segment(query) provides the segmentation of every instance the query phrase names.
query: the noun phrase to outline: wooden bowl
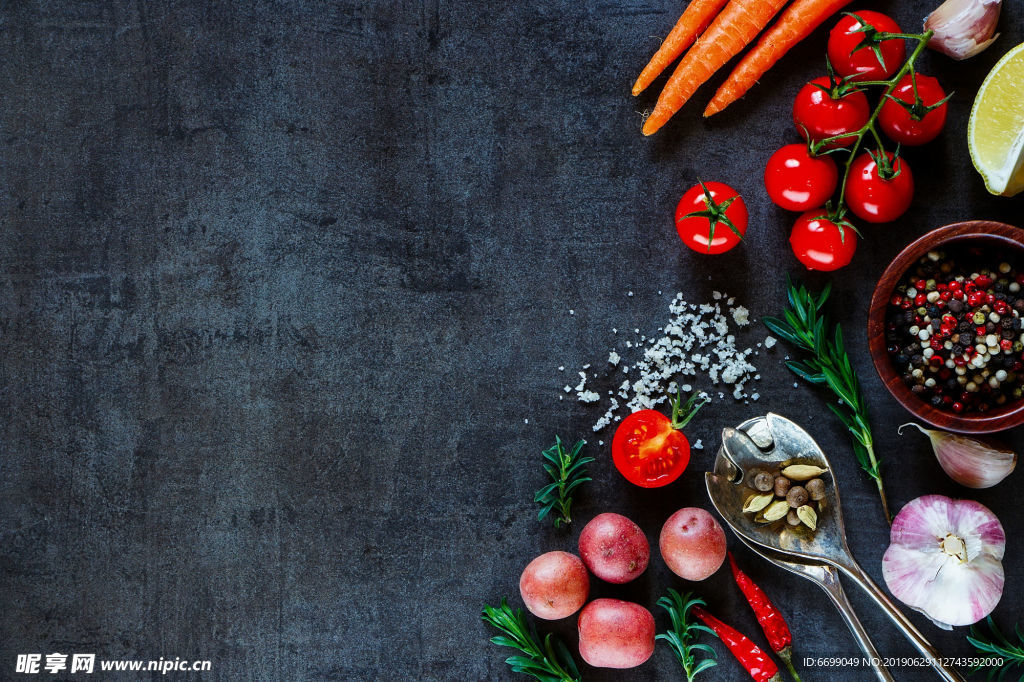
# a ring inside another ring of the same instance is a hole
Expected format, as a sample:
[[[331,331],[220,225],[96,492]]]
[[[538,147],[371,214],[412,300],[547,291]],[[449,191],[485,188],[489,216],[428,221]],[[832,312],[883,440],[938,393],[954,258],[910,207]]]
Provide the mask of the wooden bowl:
[[[958,414],[934,407],[911,392],[897,372],[886,348],[885,329],[889,300],[907,270],[930,251],[958,242],[968,242],[1013,250],[1024,255],[1024,230],[1007,224],[989,221],[967,221],[939,228],[924,235],[902,250],[884,271],[875,288],[869,308],[868,329],[869,348],[876,371],[894,398],[917,418],[935,427],[959,433],[990,433],[1009,429],[1024,423],[1024,399],[981,413]]]

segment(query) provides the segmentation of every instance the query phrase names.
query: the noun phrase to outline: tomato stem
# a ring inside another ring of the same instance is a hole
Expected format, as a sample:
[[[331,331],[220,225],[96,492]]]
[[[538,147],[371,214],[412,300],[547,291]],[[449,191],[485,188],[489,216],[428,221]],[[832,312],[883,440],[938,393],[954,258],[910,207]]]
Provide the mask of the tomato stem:
[[[701,392],[690,396],[684,404],[681,387],[675,396],[670,396],[670,401],[672,409],[671,422],[672,428],[676,430],[682,430],[692,419],[703,405],[712,402],[706,393]]]
[[[865,81],[856,84],[860,86],[885,86],[885,91],[864,126],[854,133],[844,133],[818,141],[816,147],[820,149],[831,143],[843,140],[848,140],[851,136],[855,138],[851,147],[849,147],[840,188],[837,210],[845,206],[845,192],[853,161],[856,157],[865,136],[869,130],[881,149],[882,142],[876,126],[877,119],[883,106],[901,79],[906,75],[914,72],[914,64],[934,33],[930,30],[920,34],[880,34],[884,39],[899,38],[918,41],[916,46],[901,68],[889,80]]]

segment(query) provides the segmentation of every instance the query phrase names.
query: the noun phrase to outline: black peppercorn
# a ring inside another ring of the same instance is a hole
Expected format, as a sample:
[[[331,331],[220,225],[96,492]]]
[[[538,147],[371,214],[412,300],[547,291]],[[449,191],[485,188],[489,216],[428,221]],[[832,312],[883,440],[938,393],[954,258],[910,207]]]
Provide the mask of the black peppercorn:
[[[1000,322],[1000,326],[1005,330],[1009,330],[1013,329],[1014,318],[1010,317],[1003,317]]]
[[[941,407],[942,403],[942,399],[941,396],[935,395],[930,400],[931,404],[935,407]]]
[[[927,311],[928,315],[934,318],[941,316],[941,310],[936,306],[928,306]]]
[[[959,344],[965,346],[973,345],[974,339],[974,334],[968,331],[960,334]]]
[[[959,300],[955,299],[951,299],[947,306],[950,312],[954,314],[958,314],[962,312],[964,308],[963,302]]]
[[[1024,297],[1015,301],[1011,306],[1019,313],[1024,313]]]
[[[962,333],[969,332],[972,328],[970,321],[965,320],[960,322],[958,326],[958,330]]]
[[[915,384],[911,387],[911,391],[916,394],[920,394],[924,392],[925,391],[925,387],[923,385],[919,384]]]
[[[994,322],[990,321],[986,323],[985,328],[988,333],[994,333],[996,330],[996,326]]]

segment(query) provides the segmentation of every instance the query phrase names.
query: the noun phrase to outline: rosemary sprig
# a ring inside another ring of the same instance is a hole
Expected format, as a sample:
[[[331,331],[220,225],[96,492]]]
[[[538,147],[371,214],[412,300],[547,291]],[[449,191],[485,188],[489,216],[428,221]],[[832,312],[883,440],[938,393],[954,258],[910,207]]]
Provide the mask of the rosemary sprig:
[[[801,361],[791,360],[786,362],[786,366],[799,377],[813,384],[827,386],[840,400],[839,405],[829,402],[828,406],[844,424],[852,435],[855,454],[861,467],[876,483],[887,522],[892,522],[880,472],[879,461],[875,453],[867,406],[857,375],[846,352],[841,327],[837,324],[831,328],[827,316],[820,313],[831,292],[830,284],[818,295],[809,292],[803,284],[795,284],[789,279],[788,286],[789,307],[783,312],[784,320],[771,317],[763,317],[764,324],[774,333],[806,353],[808,357]]]
[[[689,621],[689,610],[698,605],[706,605],[702,599],[694,597],[689,592],[683,595],[669,587],[669,595],[659,599],[657,604],[668,611],[672,625],[669,631],[657,634],[656,639],[667,641],[686,674],[688,682],[692,682],[697,674],[717,665],[715,650],[706,644],[701,644],[694,641],[702,631],[718,637],[712,630],[703,625]],[[704,652],[708,657],[697,659],[697,653]]]
[[[555,444],[542,453],[547,461],[542,464],[553,481],[535,493],[535,501],[543,506],[538,515],[538,520],[542,520],[554,510],[558,515],[554,517],[555,528],[571,523],[572,492],[583,483],[592,480],[587,474],[586,465],[595,459],[591,457],[581,457],[581,451],[586,441],[579,440],[568,453],[557,435]]]
[[[988,668],[987,680],[1002,680],[1011,669],[1024,667],[1024,636],[1019,625],[1015,626],[1015,634],[1019,643],[1014,645],[1004,636],[994,623],[993,619],[990,615],[985,622],[991,635],[986,638],[980,631],[977,625],[972,626],[967,640],[981,655],[1002,659],[1002,664],[994,666],[987,666],[979,665],[972,669],[972,674]],[[1024,680],[1024,671],[1022,673],[1018,680]]]
[[[580,682],[581,676],[575,662],[566,645],[552,634],[545,635],[542,643],[534,626],[527,621],[521,609],[512,610],[508,605],[506,599],[502,598],[500,607],[485,606],[482,615],[484,622],[494,627],[504,634],[492,637],[490,641],[495,644],[518,649],[524,655],[514,655],[504,660],[514,672],[526,674],[544,682]]]

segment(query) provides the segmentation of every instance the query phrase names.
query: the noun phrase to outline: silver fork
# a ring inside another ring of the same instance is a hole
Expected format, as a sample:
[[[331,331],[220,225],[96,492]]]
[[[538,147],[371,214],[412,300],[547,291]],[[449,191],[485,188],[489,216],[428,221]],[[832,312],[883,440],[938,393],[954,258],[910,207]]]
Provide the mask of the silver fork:
[[[870,663],[877,678],[883,682],[896,682],[888,670],[881,662],[881,658],[870,639],[865,629],[853,609],[840,583],[836,569],[827,565],[801,561],[755,546],[738,536],[741,541],[752,551],[776,566],[807,579],[820,587],[834,604]]]

